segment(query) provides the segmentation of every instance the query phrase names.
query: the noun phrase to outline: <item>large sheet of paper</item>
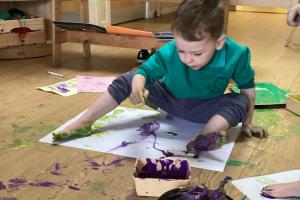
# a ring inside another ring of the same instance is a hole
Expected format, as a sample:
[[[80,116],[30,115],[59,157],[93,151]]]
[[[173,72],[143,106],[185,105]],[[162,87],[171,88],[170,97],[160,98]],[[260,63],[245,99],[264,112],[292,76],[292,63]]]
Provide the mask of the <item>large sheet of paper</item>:
[[[234,185],[251,200],[269,200],[269,198],[265,198],[260,195],[262,188],[268,185],[280,183],[285,183],[289,182],[298,181],[300,180],[300,170],[291,170],[293,171],[289,171],[278,173],[268,175],[253,177],[238,180],[232,181],[233,186]],[[284,199],[280,199],[282,200],[295,199],[293,198],[286,198]],[[278,200],[280,200],[279,197]]]
[[[203,126],[203,124],[192,123],[178,118],[161,117],[159,112],[156,111],[133,108],[117,107],[117,108],[95,122],[93,126],[94,134],[88,137],[74,139],[60,143],[60,145],[77,148],[109,153],[136,158],[142,158],[146,157],[153,158],[159,158],[163,156],[161,152],[155,149],[153,146],[155,139],[153,135],[146,137],[141,136],[139,131],[137,129],[144,124],[155,120],[160,122],[160,128],[157,134],[156,147],[157,148],[165,150],[177,150],[181,151],[185,150],[186,145]],[[234,145],[234,142],[237,137],[239,128],[234,128],[230,130],[228,141],[223,147],[217,150],[201,153],[199,159],[189,158],[190,162],[193,167],[208,169],[223,172]],[[82,112],[55,130],[56,131],[62,130],[71,123],[80,117],[84,113]],[[52,136],[52,132],[51,133],[39,140],[42,142],[53,143]],[[122,143],[127,145],[120,146]]]

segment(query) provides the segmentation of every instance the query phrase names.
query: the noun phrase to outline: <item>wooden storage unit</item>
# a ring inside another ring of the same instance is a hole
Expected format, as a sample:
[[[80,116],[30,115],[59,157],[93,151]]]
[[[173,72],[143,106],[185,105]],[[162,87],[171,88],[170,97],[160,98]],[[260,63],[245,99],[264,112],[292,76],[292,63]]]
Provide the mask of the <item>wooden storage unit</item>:
[[[26,27],[32,30],[33,31],[45,31],[45,22],[44,18],[31,18],[33,19],[29,19],[11,20],[0,20],[0,33],[10,33],[10,32],[13,28],[20,27]]]
[[[48,31],[51,31],[46,24],[46,19],[43,17],[38,17],[34,18],[15,20],[0,20],[0,59],[16,59],[36,57],[51,55],[51,43],[47,42],[50,38],[49,37]],[[34,0],[9,0],[11,1],[0,0],[1,11],[7,10],[11,7],[20,9],[26,13],[38,15],[42,15],[43,12],[35,12],[36,9],[32,9],[34,5],[42,2],[45,3],[44,1]],[[32,31],[25,33],[16,33],[11,32],[12,29],[17,28],[21,28],[24,27],[28,28]],[[12,3],[12,6],[9,7],[7,2]],[[37,10],[41,10],[38,7]],[[48,11],[43,11],[46,13]],[[25,4],[29,4],[25,6]]]

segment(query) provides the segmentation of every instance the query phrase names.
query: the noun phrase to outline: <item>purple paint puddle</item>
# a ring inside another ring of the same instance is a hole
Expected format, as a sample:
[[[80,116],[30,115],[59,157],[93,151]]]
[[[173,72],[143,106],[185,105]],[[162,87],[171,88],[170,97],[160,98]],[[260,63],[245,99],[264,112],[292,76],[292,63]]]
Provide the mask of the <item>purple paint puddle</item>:
[[[174,160],[168,159],[153,159],[147,158],[145,159],[138,159],[136,165],[136,176],[140,178],[149,178],[170,179],[183,179],[185,180],[189,178],[190,174],[190,169],[189,162],[186,160],[182,160],[178,159]]]
[[[8,187],[11,188],[20,189],[18,188],[27,184],[27,180],[26,179],[22,179],[17,178],[13,179],[10,179],[9,182]]]
[[[200,186],[201,187],[197,186],[196,185],[185,189],[187,189],[187,191],[182,193],[176,200],[231,200],[233,199],[228,196],[227,196],[225,191],[224,188],[225,184],[226,184],[233,178],[229,177],[225,177],[225,179],[221,181],[219,187],[216,189],[210,189],[206,187]]]
[[[51,174],[56,175],[56,176],[63,175],[59,172],[60,168],[60,164],[58,162],[54,164],[53,169],[51,172]]]
[[[81,189],[74,186],[68,186],[68,188],[73,190],[77,190],[77,191]]]
[[[58,186],[61,187],[61,185],[51,182],[47,181],[40,181],[38,182],[30,183],[28,184],[32,186],[45,187],[54,187]]]
[[[6,189],[6,184],[5,186],[1,180],[0,185],[0,190],[2,190]]]

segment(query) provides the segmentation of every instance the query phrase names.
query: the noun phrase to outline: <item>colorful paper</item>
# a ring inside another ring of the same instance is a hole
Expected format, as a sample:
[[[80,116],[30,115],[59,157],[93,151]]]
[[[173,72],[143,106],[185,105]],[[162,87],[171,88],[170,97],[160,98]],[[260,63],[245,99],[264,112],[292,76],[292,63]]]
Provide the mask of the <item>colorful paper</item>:
[[[256,97],[255,105],[268,105],[281,104],[285,104],[286,102],[286,95],[288,91],[288,90],[280,88],[275,85],[271,83],[258,82],[260,83],[255,83]],[[233,91],[238,93],[241,91],[236,87],[238,86],[234,86],[233,89]]]
[[[59,145],[101,152],[111,153],[113,154],[137,158],[159,158],[163,156],[162,152],[157,150],[157,149],[182,151],[186,150],[186,144],[203,128],[203,124],[193,123],[177,118],[161,117],[159,112],[151,110],[146,110],[134,108],[117,107],[117,108],[106,115],[95,121],[92,128],[94,133],[90,136],[66,141],[62,141]],[[201,152],[199,158],[187,158],[193,167],[208,169],[222,172],[230,155],[239,131],[239,127],[230,129],[228,133],[228,138],[227,143],[223,145],[221,149],[205,152]],[[158,121],[160,124],[160,128],[156,134],[156,150],[154,147],[155,137],[152,135],[146,136],[140,135],[139,127],[154,120]],[[80,117],[85,112],[82,112],[58,128],[53,132],[60,131]],[[51,133],[41,139],[40,142],[53,143],[52,133]]]
[[[77,92],[76,79],[74,78],[66,81],[60,82],[50,85],[42,87],[38,87],[38,89],[49,92],[52,92],[62,96],[69,96],[79,93]]]
[[[77,84],[77,88],[78,92],[105,92],[110,84],[111,84],[115,77],[102,77],[84,76],[77,76],[76,79]]]

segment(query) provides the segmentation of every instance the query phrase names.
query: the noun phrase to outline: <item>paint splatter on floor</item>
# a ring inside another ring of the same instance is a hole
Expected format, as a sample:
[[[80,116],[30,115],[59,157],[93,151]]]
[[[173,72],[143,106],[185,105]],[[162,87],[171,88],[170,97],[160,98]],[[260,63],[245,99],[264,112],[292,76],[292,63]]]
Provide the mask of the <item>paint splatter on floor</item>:
[[[29,126],[27,126],[19,125],[15,123],[12,123],[11,126],[13,128],[13,132],[17,133],[21,133],[29,131],[29,130],[33,128]]]
[[[56,162],[53,166],[53,168],[51,172],[51,174],[58,176],[63,174],[62,173],[58,171],[60,171],[60,163]]]
[[[14,144],[9,145],[12,147],[17,149],[26,148],[28,144],[27,145],[27,141],[20,139],[15,139],[13,143]]]
[[[254,163],[245,161],[235,160],[231,160],[227,161],[226,165],[229,166],[233,167],[237,167],[244,166],[249,167],[251,168],[259,165],[259,163]]]
[[[90,191],[93,193],[100,193],[104,195],[106,195],[105,190],[105,188],[109,185],[103,181],[100,182],[96,182],[92,183],[91,188],[90,186]]]

